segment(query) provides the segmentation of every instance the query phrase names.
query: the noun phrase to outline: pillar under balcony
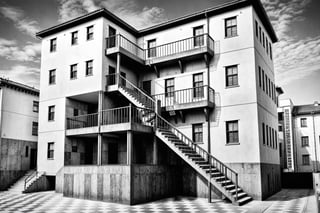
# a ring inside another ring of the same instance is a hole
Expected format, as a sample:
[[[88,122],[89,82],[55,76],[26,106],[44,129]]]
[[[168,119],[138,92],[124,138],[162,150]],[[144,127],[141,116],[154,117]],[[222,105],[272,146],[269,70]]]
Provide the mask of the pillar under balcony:
[[[127,165],[131,165],[132,163],[132,152],[133,136],[132,131],[127,131]]]

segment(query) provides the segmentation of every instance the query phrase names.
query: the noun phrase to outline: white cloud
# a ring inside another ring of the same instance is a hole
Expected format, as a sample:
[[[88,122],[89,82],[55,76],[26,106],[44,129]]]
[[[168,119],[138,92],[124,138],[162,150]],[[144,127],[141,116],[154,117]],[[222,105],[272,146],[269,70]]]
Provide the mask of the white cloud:
[[[59,15],[59,21],[63,22],[87,13],[98,9],[103,7],[108,9],[127,22],[137,28],[147,27],[161,22],[166,20],[163,8],[155,7],[148,8],[150,7],[139,8],[135,2],[131,0],[105,0],[101,2],[96,0],[60,0]]]
[[[9,40],[2,38],[0,38],[0,57],[2,57],[8,60],[29,62],[31,61],[36,63],[40,61],[41,43],[37,43],[29,42],[24,46],[20,48],[16,40]]]
[[[14,81],[21,82],[30,86],[35,86],[33,87],[39,88],[40,76],[40,69],[36,67],[32,67],[21,65],[18,65],[14,66],[9,69],[4,70],[0,70],[0,76],[5,78],[9,78],[9,79]]]
[[[39,31],[40,31],[40,29],[38,25],[38,22],[25,17],[25,15],[23,11],[17,8],[9,6],[2,6],[4,7],[0,7],[0,13],[5,17],[13,22],[14,22],[15,27],[20,31],[33,37],[35,37],[35,33]]]
[[[290,34],[293,22],[305,21],[305,17],[303,16],[305,9],[311,2],[311,0],[293,0],[289,1],[283,0],[262,0],[266,10],[271,20],[279,39],[279,42],[275,44],[274,51],[276,77],[278,85],[286,85],[293,81],[310,76],[315,72],[320,71],[320,36],[314,37],[308,37],[303,39],[299,39]]]

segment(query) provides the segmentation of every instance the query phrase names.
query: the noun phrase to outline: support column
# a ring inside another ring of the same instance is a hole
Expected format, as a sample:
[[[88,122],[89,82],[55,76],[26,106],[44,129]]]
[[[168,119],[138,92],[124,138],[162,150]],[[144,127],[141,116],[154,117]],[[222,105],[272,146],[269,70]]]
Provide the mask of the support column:
[[[156,165],[158,164],[158,149],[157,138],[154,134],[153,143],[153,164]]]
[[[132,150],[133,138],[132,131],[127,131],[127,165],[131,165],[132,163]]]
[[[120,53],[117,53],[117,58],[116,73],[116,82],[117,86],[120,82],[119,83],[120,75],[120,69],[121,61],[121,57]]]
[[[103,91],[99,91],[98,98],[98,134],[97,151],[97,165],[101,165],[102,161],[102,137],[103,137],[100,131],[100,127],[102,122],[102,114],[104,98],[104,94]]]

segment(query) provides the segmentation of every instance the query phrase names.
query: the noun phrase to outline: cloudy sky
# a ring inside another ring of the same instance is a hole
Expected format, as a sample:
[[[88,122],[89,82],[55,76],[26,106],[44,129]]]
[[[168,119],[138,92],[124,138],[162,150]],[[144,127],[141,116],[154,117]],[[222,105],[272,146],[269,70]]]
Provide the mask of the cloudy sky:
[[[41,30],[94,10],[105,7],[138,29],[210,7],[226,2],[231,0],[111,0],[0,0],[0,76],[9,78],[32,86],[39,87],[40,54],[40,41],[35,37],[35,33]],[[283,88],[285,92],[282,98],[291,97],[295,104],[301,104],[312,103],[316,100],[320,101],[320,0],[262,0],[268,14],[279,38],[279,42],[274,47],[276,79],[277,84]]]

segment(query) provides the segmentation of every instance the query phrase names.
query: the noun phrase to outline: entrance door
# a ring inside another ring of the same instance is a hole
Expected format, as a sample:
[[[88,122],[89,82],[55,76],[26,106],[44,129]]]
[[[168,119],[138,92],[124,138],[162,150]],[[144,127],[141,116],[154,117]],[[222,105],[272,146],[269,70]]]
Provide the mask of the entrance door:
[[[109,26],[109,34],[108,45],[107,43],[109,49],[110,48],[117,46],[116,45],[116,31],[113,27]]]
[[[37,149],[31,149],[30,156],[30,169],[35,169],[37,165]]]
[[[122,86],[126,86],[126,79],[125,81],[126,77],[126,73],[124,72],[120,72],[120,76],[122,77],[120,81],[120,85]]]
[[[108,164],[118,164],[118,144],[116,143],[109,143],[108,146]]]
[[[200,27],[195,27],[193,30],[194,41],[194,45],[195,47],[199,46],[203,46],[204,44],[204,38],[203,34],[204,34],[203,26],[198,26]]]
[[[147,81],[143,81],[142,87],[145,92],[150,95],[151,93],[151,80]]]
[[[116,75],[116,71],[115,67],[109,66],[108,74],[108,78],[107,81],[108,85],[115,85],[116,83],[116,78],[115,73]]]

